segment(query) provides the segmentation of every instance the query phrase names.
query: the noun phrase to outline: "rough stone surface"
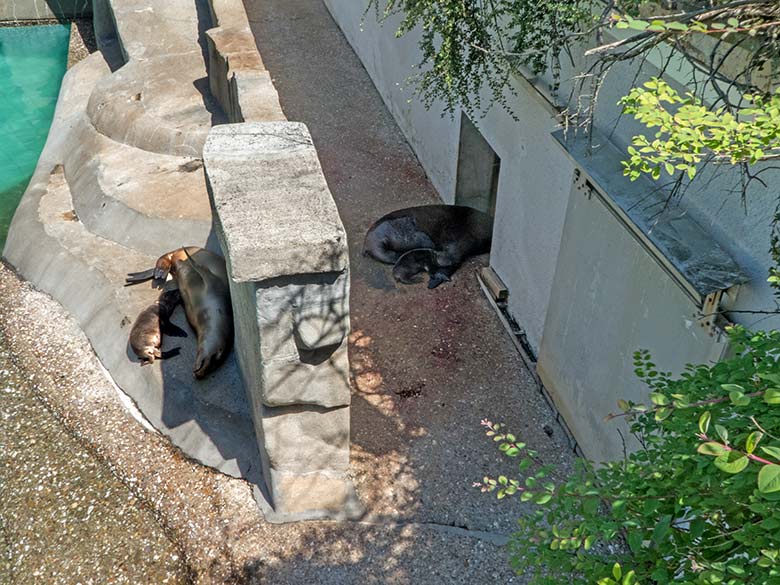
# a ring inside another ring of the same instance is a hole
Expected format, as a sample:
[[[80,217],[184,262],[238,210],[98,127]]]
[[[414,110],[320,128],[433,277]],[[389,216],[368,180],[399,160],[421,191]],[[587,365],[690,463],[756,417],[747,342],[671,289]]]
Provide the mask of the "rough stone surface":
[[[0,460],[0,583],[7,585],[23,585],[27,583],[43,583],[54,585],[95,582],[96,574],[105,582],[128,585],[143,583],[186,584],[189,576],[179,547],[168,539],[149,508],[131,492],[91,450],[64,428],[59,419],[39,398],[35,380],[13,364],[13,356],[6,351],[7,344],[0,325]]]
[[[305,121],[312,131],[327,179],[350,237],[352,335],[349,340],[353,397],[351,421],[351,473],[368,513],[362,522],[308,522],[275,526],[264,521],[253,500],[251,485],[192,463],[164,437],[134,421],[105,376],[78,324],[50,298],[19,282],[8,270],[0,270],[0,321],[18,358],[36,376],[37,389],[66,424],[148,506],[181,549],[196,583],[280,583],[437,585],[441,583],[527,583],[509,569],[502,544],[528,505],[486,497],[470,485],[485,474],[512,473],[513,465],[501,457],[479,429],[479,419],[488,416],[509,424],[559,477],[565,475],[572,458],[562,434],[471,275],[482,261],[470,259],[451,283],[432,292],[421,286],[396,288],[385,267],[360,256],[362,236],[373,220],[394,208],[436,202],[434,192],[360,64],[321,4],[307,0],[247,1],[251,21],[288,115]],[[77,86],[90,88],[84,77]]]
[[[345,232],[322,173],[316,151],[305,125],[293,122],[270,122],[224,125],[214,128],[209,135],[203,155],[218,223],[217,227],[228,257],[231,278],[236,282],[259,281],[287,275],[344,271],[347,265]]]
[[[92,0],[0,0],[0,21],[19,21],[55,19],[62,20],[67,20],[78,17],[86,17],[92,14]]]
[[[217,26],[207,32],[209,61],[209,80],[212,93],[219,102],[231,122],[281,121],[286,120],[279,103],[278,96],[255,45],[254,40],[243,5],[233,0],[210,0],[209,4],[212,22]]]
[[[347,340],[349,332],[349,277],[345,234],[306,128],[300,124],[283,122],[237,124],[213,128],[203,152],[219,241],[227,259],[236,328],[237,356],[252,412],[264,468],[264,476],[274,511],[265,515],[275,520],[340,517],[358,510],[346,472],[349,464],[349,394]]]

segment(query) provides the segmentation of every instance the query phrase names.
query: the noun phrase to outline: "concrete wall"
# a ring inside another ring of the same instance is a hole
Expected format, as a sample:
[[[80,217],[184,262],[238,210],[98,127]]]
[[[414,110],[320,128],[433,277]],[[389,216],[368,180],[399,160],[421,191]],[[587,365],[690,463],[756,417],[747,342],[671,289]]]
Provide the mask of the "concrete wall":
[[[674,260],[684,271],[687,260],[708,264],[721,290],[747,280],[747,284],[729,290],[722,307],[743,311],[774,308],[775,299],[766,279],[771,260],[768,253],[771,217],[780,191],[778,180],[766,175],[768,187],[753,186],[744,205],[734,191],[739,175],[725,168],[713,182],[704,178],[654,224],[649,199],[660,198],[652,181],[638,186],[623,178],[619,162],[633,136],[645,130],[632,119],[620,116],[619,99],[626,94],[637,74],[635,65],[616,66],[600,93],[596,125],[615,154],[614,166],[590,169],[606,180],[605,197],[617,200],[639,188],[639,198],[629,222],[572,193],[573,178],[581,176],[586,164],[572,153],[582,148],[557,144],[551,133],[559,126],[548,90],[551,79],[513,79],[515,93],[507,98],[517,121],[497,105],[473,121],[501,161],[490,264],[509,289],[508,310],[525,331],[533,350],[539,353],[538,372],[585,453],[596,460],[621,456],[623,447],[614,426],[601,422],[620,398],[642,399],[648,391],[633,374],[632,352],[649,348],[661,368],[677,371],[686,363],[719,359],[724,344],[697,320],[702,300],[710,291],[684,292],[696,270],[680,278],[663,266]],[[454,202],[461,111],[442,116],[441,103],[427,111],[407,81],[421,59],[415,32],[396,40],[397,18],[378,24],[374,11],[365,12],[365,0],[323,0],[370,75],[444,202]],[[780,327],[780,319],[734,312],[732,319],[752,327]],[[654,55],[638,77],[639,82],[656,74],[663,55]],[[674,242],[665,248],[643,245],[641,241],[671,236]],[[686,69],[668,68],[677,76],[669,81],[683,91]],[[563,70],[561,96],[569,96],[568,81],[577,69]],[[640,236],[628,234],[639,225]]]
[[[34,20],[65,19],[92,15],[92,0],[0,0],[0,21]]]
[[[536,348],[540,344],[574,166],[549,135],[556,127],[551,106],[519,82],[517,89],[521,97],[515,101],[520,122],[514,122],[508,114],[494,107],[486,117],[473,120],[502,162],[497,198],[495,234],[490,263],[510,290],[510,312],[527,332],[530,343]],[[441,106],[426,110],[413,95],[413,88],[406,82],[420,58],[414,34],[396,40],[397,21],[391,20],[380,26],[370,11],[364,17],[364,3],[347,0],[324,0],[330,11],[366,67],[379,91],[443,200],[448,203],[454,202],[460,123],[460,114],[441,116]]]
[[[526,82],[517,79],[517,95],[508,99],[520,119],[518,123],[496,105],[484,118],[473,120],[502,161],[497,204],[497,219],[490,262],[510,291],[509,310],[526,332],[534,350],[540,346],[551,289],[573,169],[571,161],[555,144],[549,133],[557,126],[551,106]],[[442,117],[442,107],[436,103],[429,111],[414,96],[408,81],[421,57],[414,32],[396,40],[397,18],[378,24],[373,11],[365,12],[365,3],[351,0],[323,0],[367,69],[385,101],[444,201],[453,203],[457,160],[460,112]],[[698,190],[693,189],[678,203],[723,246],[752,277],[751,282],[742,287],[733,309],[770,309],[775,305],[772,290],[765,281],[769,264],[769,223],[779,191],[777,180],[767,190],[757,185],[751,190],[745,207],[729,188],[736,184],[736,174],[725,172],[716,182]],[[630,65],[612,73],[600,96],[601,109],[597,122],[600,128],[611,132],[619,116],[618,99],[625,94],[636,72]],[[623,118],[611,136],[613,142],[624,147],[640,129],[633,121]],[[759,318],[735,313],[735,321],[753,325]],[[780,318],[761,319],[760,327],[780,326]],[[650,64],[644,75],[649,78],[655,71]]]

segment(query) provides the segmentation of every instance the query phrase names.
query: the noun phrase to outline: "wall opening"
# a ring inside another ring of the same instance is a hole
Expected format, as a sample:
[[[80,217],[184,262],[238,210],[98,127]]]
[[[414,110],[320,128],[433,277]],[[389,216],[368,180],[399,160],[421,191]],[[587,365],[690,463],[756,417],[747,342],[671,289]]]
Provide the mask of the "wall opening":
[[[462,113],[456,183],[455,204],[472,207],[485,212],[493,217],[495,213],[499,174],[501,161],[496,153],[468,116]]]

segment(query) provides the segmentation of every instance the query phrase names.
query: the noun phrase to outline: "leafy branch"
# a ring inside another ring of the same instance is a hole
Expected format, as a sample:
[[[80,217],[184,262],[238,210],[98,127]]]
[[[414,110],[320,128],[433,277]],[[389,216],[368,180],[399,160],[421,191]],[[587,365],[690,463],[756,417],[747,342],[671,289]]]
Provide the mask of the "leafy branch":
[[[753,333],[735,325],[728,332],[735,355],[715,365],[691,365],[677,377],[659,371],[645,350],[635,353],[636,372],[649,388],[651,407],[622,402],[633,435],[643,439],[643,447],[628,454],[624,461],[607,462],[597,467],[581,460],[572,476],[561,483],[537,478],[536,463],[524,455],[525,445],[502,425],[482,421],[488,434],[511,459],[520,459],[518,477],[485,478],[475,485],[502,498],[516,494],[534,508],[519,517],[520,530],[510,544],[511,565],[534,585],[551,585],[565,582],[577,585],[669,584],[698,585],[723,584],[775,585],[779,577],[780,550],[776,536],[780,526],[780,446],[767,443],[780,437],[780,331]]]

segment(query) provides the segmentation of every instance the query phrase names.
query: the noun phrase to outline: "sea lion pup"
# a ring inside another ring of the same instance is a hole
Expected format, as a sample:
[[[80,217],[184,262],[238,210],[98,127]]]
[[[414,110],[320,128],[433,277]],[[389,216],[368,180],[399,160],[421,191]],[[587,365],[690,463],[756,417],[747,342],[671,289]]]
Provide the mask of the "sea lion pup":
[[[492,219],[488,214],[469,207],[444,205],[427,205],[397,210],[387,214],[374,223],[367,233],[364,244],[364,253],[381,262],[395,264],[406,254],[411,252],[393,272],[395,277],[402,282],[414,282],[413,277],[424,270],[430,273],[429,288],[433,288],[448,280],[467,257],[490,252],[492,236]]]
[[[177,249],[163,255],[157,261],[154,269],[127,274],[126,286],[153,279],[158,286],[171,274],[176,280],[181,293],[187,319],[197,336],[197,352],[193,370],[195,377],[201,379],[216,368],[224,360],[233,344],[233,318],[229,287],[224,258],[214,253],[199,247],[187,247]]]
[[[222,262],[215,266],[200,263],[204,256],[197,253],[191,255],[188,248],[184,248],[186,258],[182,260],[176,255],[171,268],[181,290],[186,316],[188,321],[197,334],[197,352],[193,368],[193,373],[197,379],[201,379],[220,365],[232,347],[234,334],[232,307],[224,259],[215,255]]]
[[[157,301],[143,310],[136,319],[131,329],[129,337],[129,343],[133,351],[141,361],[141,366],[151,364],[157,359],[165,359],[179,354],[180,348],[175,348],[165,352],[161,352],[163,334],[175,337],[186,337],[187,333],[170,322],[170,318],[182,299],[178,289],[170,289],[162,292]]]

